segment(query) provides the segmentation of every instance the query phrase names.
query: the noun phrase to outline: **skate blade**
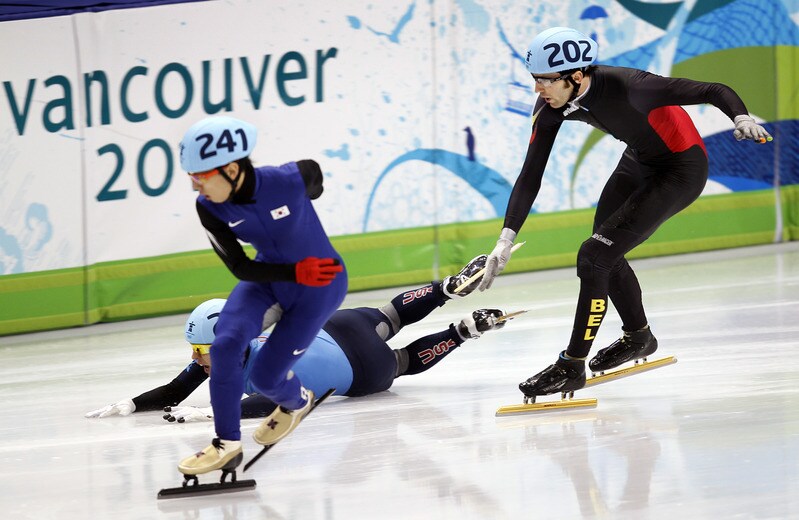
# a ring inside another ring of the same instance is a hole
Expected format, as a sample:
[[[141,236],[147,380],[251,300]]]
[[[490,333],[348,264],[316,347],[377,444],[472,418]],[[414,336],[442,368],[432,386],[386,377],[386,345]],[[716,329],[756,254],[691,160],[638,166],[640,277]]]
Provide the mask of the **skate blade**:
[[[157,495],[157,499],[164,499],[190,497],[245,491],[255,489],[256,485],[256,480],[239,480],[235,482],[214,483],[191,485],[173,488],[169,488],[161,489]]]
[[[676,363],[677,359],[673,356],[668,357],[645,362],[625,368],[588,378],[584,388],[593,386],[640,373]]]
[[[511,405],[503,406],[497,409],[495,416],[499,417],[518,414],[537,413],[549,411],[554,411],[566,409],[585,408],[595,408],[597,405],[597,398],[586,398],[582,399],[566,399],[555,401],[527,404]]]

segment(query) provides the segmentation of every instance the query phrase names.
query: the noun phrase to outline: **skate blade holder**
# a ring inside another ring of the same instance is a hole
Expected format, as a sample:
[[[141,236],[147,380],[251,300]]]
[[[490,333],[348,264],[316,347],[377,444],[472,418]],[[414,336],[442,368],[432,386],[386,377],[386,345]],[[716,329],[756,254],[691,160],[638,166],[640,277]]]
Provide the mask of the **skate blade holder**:
[[[606,373],[602,372],[587,379],[584,388],[593,386],[633,375],[651,370],[676,363],[677,359],[673,355],[652,361],[647,361],[645,357],[643,360],[636,360],[635,365]]]
[[[184,480],[181,487],[161,489],[157,495],[157,499],[163,499],[210,495],[251,490],[256,488],[256,481],[251,479],[245,480],[237,480],[236,469],[241,463],[244,455],[240,453],[231,461],[221,468],[222,474],[218,483],[199,484],[197,475],[184,474]],[[229,475],[230,480],[227,480]]]
[[[501,417],[521,414],[536,413],[569,409],[596,408],[597,402],[597,398],[583,398],[575,399],[570,397],[567,399],[565,397],[558,401],[550,401],[537,403],[531,402],[526,398],[524,404],[508,405],[498,408],[495,414],[496,417]],[[569,394],[572,396],[573,392]]]

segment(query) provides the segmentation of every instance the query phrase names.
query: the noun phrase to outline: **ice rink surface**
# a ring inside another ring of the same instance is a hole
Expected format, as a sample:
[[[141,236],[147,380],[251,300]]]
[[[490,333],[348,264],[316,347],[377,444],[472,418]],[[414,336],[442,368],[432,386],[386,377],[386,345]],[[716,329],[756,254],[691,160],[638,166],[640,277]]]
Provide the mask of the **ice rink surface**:
[[[190,352],[181,334],[186,315],[0,338],[3,371],[0,380],[0,510],[4,519],[324,519],[534,519],[780,519],[799,517],[799,245],[795,243],[635,261],[650,322],[661,348],[652,358],[675,354],[679,363],[577,392],[576,397],[597,397],[597,408],[495,418],[497,407],[522,402],[517,384],[552,363],[569,338],[578,286],[573,269],[501,276],[490,291],[449,303],[424,321],[404,330],[390,343],[397,349],[422,335],[440,330],[478,307],[531,310],[502,329],[465,344],[428,372],[398,379],[390,391],[363,398],[332,397],[280,445],[238,478],[256,478],[259,487],[252,491],[207,497],[156,500],[158,489],[180,485],[176,462],[207,445],[214,435],[212,423],[169,424],[155,411],[102,419],[84,419],[85,412],[167,383],[188,363]],[[350,294],[344,306],[380,306],[402,288]],[[611,307],[592,352],[619,336],[620,321]],[[244,420],[245,461],[258,450],[250,436],[259,420]],[[185,403],[207,406],[207,383]]]

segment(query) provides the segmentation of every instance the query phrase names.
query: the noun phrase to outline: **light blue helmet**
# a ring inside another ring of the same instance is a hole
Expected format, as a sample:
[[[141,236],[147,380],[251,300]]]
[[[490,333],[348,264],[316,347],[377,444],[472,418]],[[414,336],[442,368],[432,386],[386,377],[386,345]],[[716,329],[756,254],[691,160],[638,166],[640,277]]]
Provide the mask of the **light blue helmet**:
[[[570,70],[584,68],[594,63],[598,57],[598,45],[594,40],[574,29],[563,27],[553,27],[542,32],[535,37],[528,48],[525,61],[527,70],[533,74],[559,73]]]
[[[209,171],[250,155],[256,144],[257,138],[257,128],[249,123],[227,116],[215,116],[203,119],[190,127],[185,134],[180,144],[180,160],[181,166],[187,173],[193,173]]]
[[[204,302],[194,309],[187,320],[185,328],[185,337],[188,342],[193,345],[208,345],[212,344],[215,338],[215,327],[222,309],[227,300],[224,299],[212,299]]]

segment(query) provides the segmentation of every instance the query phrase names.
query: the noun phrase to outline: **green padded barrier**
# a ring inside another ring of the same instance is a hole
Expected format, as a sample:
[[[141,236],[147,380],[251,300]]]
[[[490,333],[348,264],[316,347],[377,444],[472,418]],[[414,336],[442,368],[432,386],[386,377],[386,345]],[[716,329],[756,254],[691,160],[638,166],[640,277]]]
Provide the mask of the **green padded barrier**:
[[[205,299],[226,296],[236,281],[211,250],[202,251],[98,264],[84,268],[0,276],[0,335],[85,325],[95,323],[187,312]],[[477,254],[490,252],[502,226],[502,218],[486,221],[335,237],[332,242],[344,258],[350,277],[349,291],[424,283],[454,272]],[[664,224],[653,237],[630,254],[630,259],[763,244],[773,242],[776,227],[774,190],[757,191],[704,197]],[[588,209],[530,216],[518,238],[528,243],[517,251],[506,269],[507,273],[573,266],[579,246],[590,234],[593,210]],[[782,188],[783,240],[799,240],[799,186]]]

